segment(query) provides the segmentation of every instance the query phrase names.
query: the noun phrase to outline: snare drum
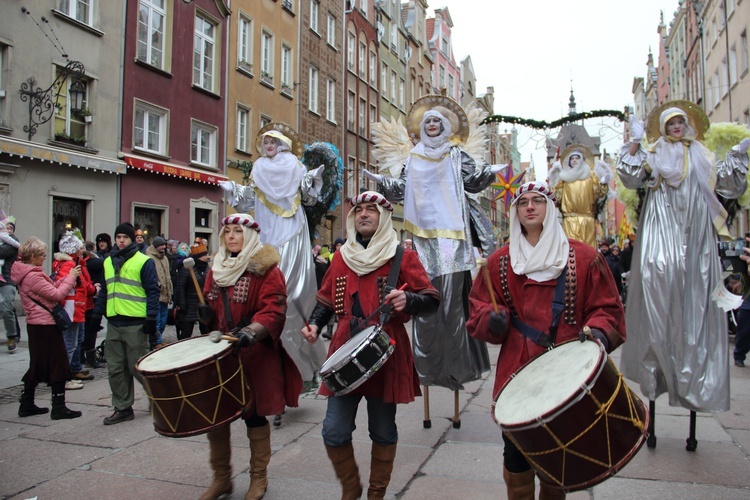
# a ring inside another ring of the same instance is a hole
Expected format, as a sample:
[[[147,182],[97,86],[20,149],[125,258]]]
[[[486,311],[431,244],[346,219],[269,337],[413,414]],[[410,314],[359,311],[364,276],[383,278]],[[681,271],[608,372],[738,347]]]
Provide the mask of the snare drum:
[[[644,443],[648,428],[649,416],[645,405],[628,387],[621,375],[598,342],[572,340],[561,344],[526,364],[504,385],[492,407],[492,417],[500,426],[505,434],[523,454],[542,481],[569,492],[592,487],[613,475],[628,463]]]
[[[358,333],[335,351],[325,362],[322,366],[320,372],[321,377],[327,388],[337,395],[346,395],[367,381],[387,360],[393,352],[394,344],[386,333],[378,326],[370,326]]]
[[[160,434],[171,437],[185,437],[204,433],[235,420],[251,402],[251,394],[239,356],[232,354],[232,344],[224,341],[215,344],[206,335],[182,340],[143,356],[134,367],[142,375],[144,387],[150,401],[155,430]]]

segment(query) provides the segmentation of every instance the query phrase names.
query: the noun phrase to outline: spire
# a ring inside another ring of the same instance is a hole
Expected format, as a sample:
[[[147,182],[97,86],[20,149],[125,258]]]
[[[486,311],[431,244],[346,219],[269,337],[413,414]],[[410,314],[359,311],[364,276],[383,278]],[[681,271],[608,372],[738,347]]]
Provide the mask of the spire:
[[[576,105],[572,84],[572,79],[571,81],[571,88],[569,102],[569,116],[576,114]]]

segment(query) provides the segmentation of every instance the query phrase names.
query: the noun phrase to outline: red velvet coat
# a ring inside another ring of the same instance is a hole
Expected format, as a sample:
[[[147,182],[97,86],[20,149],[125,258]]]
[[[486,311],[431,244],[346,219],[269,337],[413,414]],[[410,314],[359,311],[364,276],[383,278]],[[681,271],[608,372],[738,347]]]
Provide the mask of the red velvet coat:
[[[256,412],[259,416],[280,415],[287,406],[298,407],[298,397],[302,389],[302,380],[295,364],[283,348],[280,338],[286,319],[286,286],[284,277],[277,265],[280,260],[278,253],[273,247],[265,245],[252,259],[246,271],[233,286],[225,288],[230,305],[232,324],[236,325],[245,318],[263,325],[268,331],[269,337],[241,350],[243,366],[250,385]],[[213,272],[209,270],[204,287],[206,302],[214,308],[215,314],[211,328],[225,333],[230,330],[226,320],[222,290],[214,281]]]
[[[346,264],[343,258],[339,255],[332,260],[317,296],[318,303],[338,314],[338,326],[329,345],[329,357],[350,338],[350,320],[354,293],[358,292],[359,299],[365,318],[379,307],[384,296],[384,290],[391,267],[391,262],[364,276],[357,276]],[[410,316],[402,312],[393,314],[383,329],[395,342],[394,352],[386,362],[372,377],[352,392],[382,399],[385,403],[408,403],[421,394],[410,342],[404,324],[410,320]],[[404,291],[429,295],[439,299],[439,293],[432,285],[416,253],[411,250],[405,250],[399,272],[396,288],[400,288],[404,283],[408,284]],[[327,396],[334,395],[322,384],[318,393]],[[343,293],[343,300],[336,304],[335,297],[337,289]],[[379,319],[377,315],[372,324],[376,324]]]
[[[601,330],[608,339],[610,352],[623,343],[626,336],[624,310],[611,272],[605,260],[598,251],[579,241],[569,240],[574,257],[574,264],[569,259],[566,292],[569,298],[558,325],[556,344],[579,337],[579,333],[585,325]],[[487,265],[498,308],[510,317],[510,307],[501,285],[501,262],[507,271],[507,284],[512,304],[521,321],[538,330],[547,333],[552,320],[551,305],[557,280],[537,282],[522,275],[515,275],[510,265],[509,247],[507,245],[490,255]],[[468,333],[475,338],[494,344],[503,344],[498,359],[492,400],[496,400],[502,386],[518,369],[530,360],[544,353],[545,349],[523,335],[511,325],[504,340],[489,331],[488,324],[489,314],[493,309],[484,275],[481,271],[475,280],[470,296],[470,316],[467,326]]]

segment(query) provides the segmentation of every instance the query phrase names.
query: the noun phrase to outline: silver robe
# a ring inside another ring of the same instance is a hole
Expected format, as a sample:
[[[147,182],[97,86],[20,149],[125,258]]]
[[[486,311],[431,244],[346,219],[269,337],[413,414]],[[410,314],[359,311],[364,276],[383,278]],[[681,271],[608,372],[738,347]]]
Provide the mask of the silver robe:
[[[489,256],[496,248],[496,241],[491,224],[474,194],[479,193],[490,185],[495,176],[488,167],[483,169],[477,168],[473,159],[458,147],[452,147],[451,155],[455,181],[465,193],[461,205],[463,214],[465,240],[413,237],[413,243],[421,261],[431,279],[431,283],[441,294],[440,306],[435,315],[425,317],[419,316],[413,318],[414,332],[412,344],[415,364],[421,384],[441,386],[453,390],[463,389],[463,384],[478,379],[491,368],[486,344],[469,336],[466,330],[466,321],[468,317],[468,297],[471,287],[471,271],[476,265],[472,243],[472,226],[480,242],[484,255]],[[392,202],[403,202],[407,178],[408,163],[399,179],[384,177],[378,189]]]
[[[717,234],[695,173],[690,169],[679,187],[674,188],[662,180],[655,189],[646,184],[654,185],[643,165],[649,156],[642,148],[632,157],[626,145],[621,152],[617,171],[624,185],[631,189],[645,186],[646,192],[641,212],[631,266],[626,314],[628,340],[622,348],[621,369],[625,376],[639,383],[642,393],[653,401],[662,393],[668,392],[670,406],[680,406],[693,411],[725,411],[729,409],[728,346],[726,315],[711,298],[711,293],[721,282],[721,269],[717,249]],[[727,198],[738,198],[746,189],[747,155],[743,159],[731,152],[716,167],[716,192]]]
[[[311,245],[306,217],[301,205],[296,216],[301,216],[303,221],[298,232],[284,243],[277,247],[281,258],[279,267],[285,277],[287,290],[287,308],[285,325],[281,337],[284,348],[295,363],[304,381],[313,381],[315,374],[326,360],[327,348],[323,342],[307,343],[301,335],[301,330],[305,325],[305,320],[311,314],[316,302],[316,284],[314,262],[311,256]],[[255,208],[256,198],[253,184],[244,187],[233,182],[233,193],[226,193],[229,204],[238,211],[251,214]],[[317,190],[310,172],[305,175],[300,186],[303,204],[314,204],[316,200]],[[264,221],[256,218],[261,229],[260,238],[264,242]],[[269,217],[281,217],[271,213]]]

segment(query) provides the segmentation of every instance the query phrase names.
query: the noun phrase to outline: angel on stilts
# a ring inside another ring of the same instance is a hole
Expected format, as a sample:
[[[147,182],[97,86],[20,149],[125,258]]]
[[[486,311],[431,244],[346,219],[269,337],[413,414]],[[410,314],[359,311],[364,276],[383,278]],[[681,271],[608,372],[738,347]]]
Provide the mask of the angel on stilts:
[[[404,202],[404,228],[413,234],[413,244],[433,284],[441,293],[441,305],[436,315],[414,318],[413,352],[420,383],[425,386],[425,428],[430,427],[428,386],[436,385],[455,391],[453,427],[459,428],[458,393],[465,383],[478,379],[491,368],[486,345],[468,336],[466,329],[471,272],[476,266],[474,245],[485,255],[490,255],[496,248],[497,243],[492,225],[475,196],[489,186],[508,165],[486,165],[483,159],[486,143],[484,128],[480,123],[486,115],[475,107],[465,110],[454,100],[442,95],[428,95],[417,100],[407,115],[407,129],[399,122],[381,122],[373,126],[375,141],[373,155],[379,163],[379,170],[390,175],[364,173],[377,182],[379,191],[391,201]]]
[[[262,229],[260,234],[261,242],[276,247],[281,257],[280,268],[286,278],[288,307],[285,326],[281,338],[285,349],[294,361],[302,376],[305,390],[311,390],[316,382],[316,374],[327,358],[327,350],[323,343],[309,344],[298,334],[315,305],[316,284],[314,262],[310,257],[311,235],[322,217],[339,202],[338,194],[341,184],[343,165],[334,146],[326,143],[315,143],[304,150],[295,131],[288,125],[281,123],[269,123],[260,130],[256,140],[256,148],[262,156],[254,163],[250,176],[250,183],[246,186],[230,181],[220,182],[229,204],[239,212],[252,213]],[[299,156],[322,162],[309,170],[299,160]],[[307,220],[313,214],[317,220]],[[274,425],[281,424],[278,418]]]

